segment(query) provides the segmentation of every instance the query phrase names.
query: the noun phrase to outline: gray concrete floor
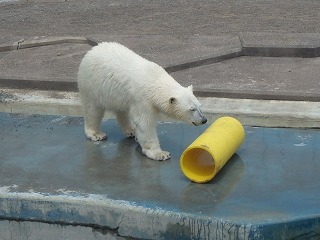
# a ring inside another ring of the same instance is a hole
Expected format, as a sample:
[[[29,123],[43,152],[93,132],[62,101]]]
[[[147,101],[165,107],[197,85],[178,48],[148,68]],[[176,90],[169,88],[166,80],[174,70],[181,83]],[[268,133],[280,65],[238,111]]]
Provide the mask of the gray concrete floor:
[[[232,93],[241,96],[247,96],[254,93],[256,99],[269,97],[271,99],[276,99],[284,95],[288,98],[294,99],[298,96],[307,98],[319,96],[320,84],[319,75],[320,77],[320,58],[310,58],[308,59],[302,58],[250,57],[239,57],[213,64],[177,72],[171,74],[177,79],[183,79],[184,84],[192,84],[198,87],[198,91],[204,92],[208,92],[212,91],[212,96],[226,97]]]
[[[175,69],[171,74],[182,86],[194,85],[195,93],[199,96],[265,99],[285,100],[316,101],[320,100],[320,83],[319,79],[320,71],[320,63],[319,58],[304,58],[266,57],[244,56],[196,67],[194,62],[203,59],[207,59],[218,54],[224,54],[241,49],[239,39],[235,42],[233,37],[199,37],[189,38],[182,44],[184,40],[172,38],[172,44],[166,48],[163,44],[164,38],[163,37],[145,37],[139,45],[138,37],[122,38],[118,40],[133,49],[146,58],[156,62],[170,70],[186,63],[191,63],[187,69],[181,70]],[[45,89],[53,89],[77,91],[76,80],[79,63],[84,55],[92,46],[85,44],[66,44],[30,48],[12,51],[0,52],[0,66],[2,70],[0,74],[0,84],[14,88],[21,86],[30,88],[40,86]],[[144,48],[141,44],[161,40],[152,49]],[[103,39],[110,40],[118,39],[109,37]],[[229,46],[225,41],[229,41]]]
[[[23,0],[16,4],[1,4],[0,27],[4,36],[11,38],[18,35],[23,36],[37,36],[78,35],[82,36],[100,33],[111,35],[152,35],[156,34],[175,35],[192,35],[196,34],[209,35],[216,35],[220,33],[259,32],[286,32],[296,33],[320,32],[318,8],[320,4],[316,1],[308,0],[301,4],[300,0],[286,0],[280,1],[272,0],[267,2],[261,1],[239,0],[209,1],[205,0],[195,1],[132,1],[127,0],[119,2],[115,0],[103,1],[94,1],[74,0],[68,1],[46,0]]]
[[[82,36],[91,37],[100,41],[119,41],[143,56],[168,68],[205,59],[224,53],[229,53],[241,49],[241,45],[248,46],[277,47],[270,52],[274,53],[286,51],[290,53],[292,47],[299,48],[307,52],[313,47],[315,53],[319,52],[320,43],[319,30],[319,3],[315,1],[282,1],[254,2],[245,0],[241,1],[177,1],[173,3],[169,1],[95,1],[89,2],[81,0],[63,1],[48,0],[44,1],[32,0],[34,1],[20,1],[0,4],[0,28],[2,32],[0,43],[4,44],[33,39],[41,39],[45,37]],[[205,91],[212,97],[235,97],[261,99],[273,99],[319,101],[319,59],[291,58],[268,59],[268,58],[253,57],[236,59],[180,71],[173,74],[183,86],[192,82],[199,91]],[[45,81],[60,81],[75,82],[77,68],[83,55],[90,47],[83,44],[63,44],[57,45],[0,53],[0,79],[14,79]],[[238,36],[243,36],[241,44]]]

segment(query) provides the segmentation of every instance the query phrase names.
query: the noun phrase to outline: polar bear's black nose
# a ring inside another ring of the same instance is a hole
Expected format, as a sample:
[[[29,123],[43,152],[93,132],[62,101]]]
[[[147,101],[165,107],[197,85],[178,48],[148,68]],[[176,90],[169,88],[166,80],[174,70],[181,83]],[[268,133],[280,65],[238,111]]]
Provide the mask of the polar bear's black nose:
[[[207,118],[203,117],[202,120],[202,124],[205,124],[207,122]]]

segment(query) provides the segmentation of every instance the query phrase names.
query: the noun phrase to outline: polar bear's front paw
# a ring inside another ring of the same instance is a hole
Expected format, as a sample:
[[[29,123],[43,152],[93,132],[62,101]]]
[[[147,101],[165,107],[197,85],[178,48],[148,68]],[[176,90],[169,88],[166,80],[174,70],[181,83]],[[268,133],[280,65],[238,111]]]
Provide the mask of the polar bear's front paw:
[[[166,151],[160,151],[162,152],[158,152],[156,153],[154,158],[153,159],[158,161],[162,161],[167,160],[171,158],[171,153],[170,153]]]
[[[106,139],[106,133],[102,132],[98,132],[88,131],[87,133],[86,131],[87,138],[88,138],[94,141],[100,141]]]
[[[157,152],[155,160],[167,160],[171,158],[171,153],[166,151],[162,151],[158,153]]]
[[[145,150],[143,150],[143,152],[148,158],[159,161],[167,160],[171,158],[171,153],[166,151],[158,150],[153,150],[153,151],[149,149]]]

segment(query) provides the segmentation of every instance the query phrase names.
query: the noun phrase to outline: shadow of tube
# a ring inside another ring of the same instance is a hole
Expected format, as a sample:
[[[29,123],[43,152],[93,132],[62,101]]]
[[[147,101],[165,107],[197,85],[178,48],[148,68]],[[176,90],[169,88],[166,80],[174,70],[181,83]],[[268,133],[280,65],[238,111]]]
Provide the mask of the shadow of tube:
[[[234,189],[239,182],[244,173],[244,164],[240,156],[235,153],[231,158],[216,176],[216,177],[209,182],[204,184],[199,184],[191,182],[181,193],[180,198],[180,205],[182,209],[187,210],[193,209],[196,211],[204,211],[209,205],[211,209],[219,205]]]

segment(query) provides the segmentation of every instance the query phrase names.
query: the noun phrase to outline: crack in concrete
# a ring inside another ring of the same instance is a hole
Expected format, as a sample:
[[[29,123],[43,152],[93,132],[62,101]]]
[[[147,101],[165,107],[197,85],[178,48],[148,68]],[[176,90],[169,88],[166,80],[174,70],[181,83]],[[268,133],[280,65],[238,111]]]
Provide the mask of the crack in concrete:
[[[233,52],[228,54],[216,56],[217,57],[206,58],[195,61],[185,63],[174,65],[167,67],[165,67],[165,70],[169,73],[171,73],[184,70],[202,66],[208,65],[219,62],[242,56],[244,56],[243,53],[243,51],[236,51],[238,52]]]
[[[17,44],[17,50],[19,50],[21,45],[25,40],[26,39],[22,39],[18,41]]]
[[[28,48],[33,48],[45,46],[56,45],[69,43],[78,44],[87,44],[92,46],[96,46],[98,43],[94,40],[90,38],[84,37],[51,37],[47,38],[41,39],[36,39],[30,40],[22,39],[16,42],[12,45],[0,45],[0,52],[3,52],[17,50]]]
[[[56,221],[54,222],[42,220],[27,219],[13,218],[6,218],[0,217],[0,221],[5,221],[3,220],[9,221],[18,222],[16,223],[25,222],[40,223],[54,225],[66,226],[81,227],[86,227],[91,228],[93,232],[96,232],[106,235],[110,234],[114,236],[124,237],[125,236],[121,236],[118,232],[119,227],[113,228],[105,226],[101,226],[96,224],[92,224],[76,223],[68,222]],[[130,239],[132,238],[128,238],[126,239]]]
[[[292,238],[292,240],[303,240],[314,239],[318,239],[319,236],[320,238],[320,233],[313,231],[305,233],[295,236],[297,237]]]

